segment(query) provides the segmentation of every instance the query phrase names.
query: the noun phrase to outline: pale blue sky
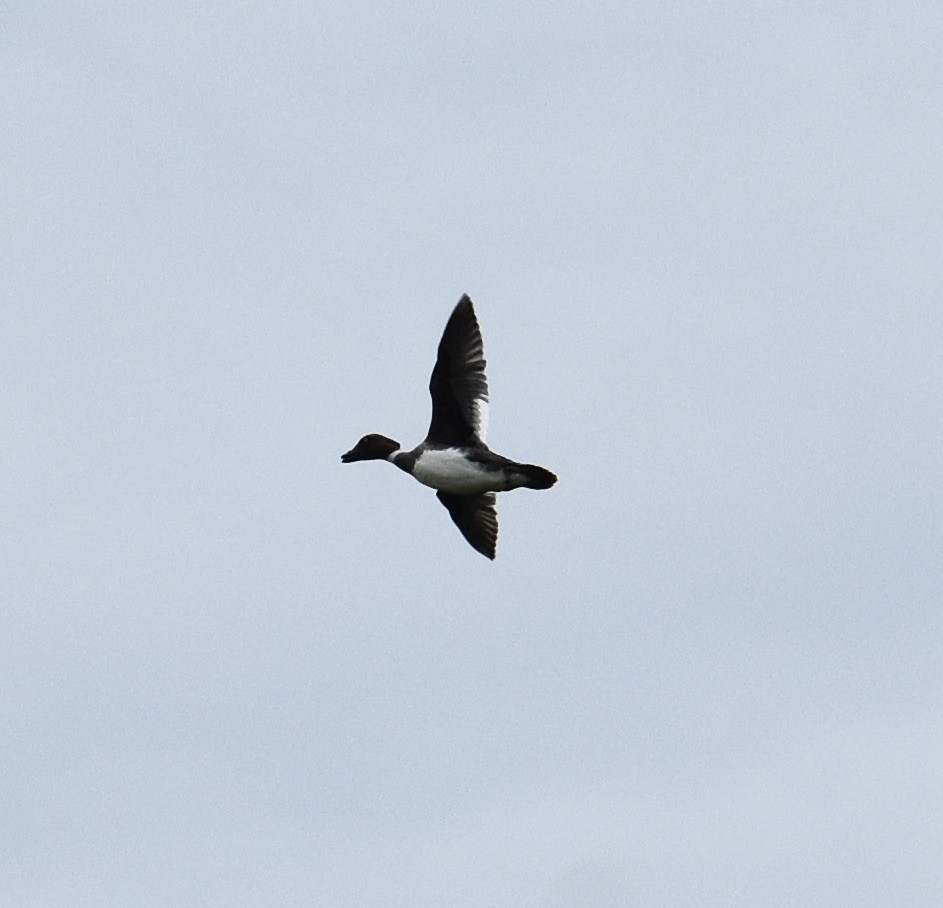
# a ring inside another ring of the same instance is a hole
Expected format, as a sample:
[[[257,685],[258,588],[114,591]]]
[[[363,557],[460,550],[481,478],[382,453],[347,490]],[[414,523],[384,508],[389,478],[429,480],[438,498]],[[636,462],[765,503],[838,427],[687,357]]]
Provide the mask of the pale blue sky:
[[[0,903],[13,906],[670,906],[927,906],[943,903],[943,657],[943,169],[943,16],[937,4],[722,5],[586,4],[11,4],[0,17],[0,197],[0,708]],[[497,562],[486,562],[463,541],[432,493],[382,463],[342,467],[338,456],[369,430],[415,445],[428,427],[428,377],[447,314],[464,291],[475,299],[489,363],[492,447],[558,473],[554,490],[503,495]]]

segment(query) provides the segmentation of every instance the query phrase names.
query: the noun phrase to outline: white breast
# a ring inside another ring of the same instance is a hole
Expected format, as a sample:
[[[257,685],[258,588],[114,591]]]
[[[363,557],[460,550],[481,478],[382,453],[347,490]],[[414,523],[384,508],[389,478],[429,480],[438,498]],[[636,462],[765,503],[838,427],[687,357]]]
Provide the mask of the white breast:
[[[507,488],[506,482],[498,472],[485,470],[479,465],[465,459],[457,449],[448,449],[424,451],[417,459],[413,468],[413,476],[423,484],[441,491],[456,494],[476,494],[487,491],[499,491]]]

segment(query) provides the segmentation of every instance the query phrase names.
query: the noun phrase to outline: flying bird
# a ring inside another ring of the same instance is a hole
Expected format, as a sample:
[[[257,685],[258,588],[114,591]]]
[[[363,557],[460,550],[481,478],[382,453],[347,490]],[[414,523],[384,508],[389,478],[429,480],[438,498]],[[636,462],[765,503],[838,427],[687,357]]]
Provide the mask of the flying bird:
[[[411,451],[403,451],[399,443],[381,434],[368,434],[341,457],[343,463],[367,460],[387,460],[408,473],[424,485],[433,488],[455,524],[472,547],[489,559],[495,559],[497,535],[496,493],[518,488],[549,489],[558,480],[554,474],[540,466],[518,463],[491,451],[485,443],[488,408],[488,391],[482,337],[471,299],[464,294],[450,316],[441,339],[429,386],[432,402],[432,417],[426,439]]]

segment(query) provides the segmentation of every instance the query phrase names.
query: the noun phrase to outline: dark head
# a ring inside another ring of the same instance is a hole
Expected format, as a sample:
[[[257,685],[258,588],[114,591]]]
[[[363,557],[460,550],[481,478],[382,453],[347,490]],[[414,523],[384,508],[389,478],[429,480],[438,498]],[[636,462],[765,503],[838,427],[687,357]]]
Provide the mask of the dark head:
[[[342,455],[342,463],[348,463],[365,460],[378,459],[387,459],[389,455],[398,450],[401,446],[391,439],[379,434],[368,434],[360,439],[354,448]]]

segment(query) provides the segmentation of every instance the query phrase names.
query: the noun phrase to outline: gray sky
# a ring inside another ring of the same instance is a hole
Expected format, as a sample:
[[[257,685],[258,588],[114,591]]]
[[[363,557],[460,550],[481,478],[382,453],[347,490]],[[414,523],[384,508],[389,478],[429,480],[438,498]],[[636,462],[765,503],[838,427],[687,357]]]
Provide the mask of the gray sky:
[[[7,4],[0,31],[4,127],[0,135],[0,598],[0,901],[6,906],[738,906],[937,905],[943,902],[943,527],[943,96],[943,16],[938,3],[728,4],[669,8],[648,4],[579,4]],[[502,495],[498,560],[491,564],[467,547],[432,493],[384,464],[340,465],[339,455],[369,430],[415,445],[428,427],[428,378],[445,318],[463,291],[476,299],[493,389],[489,440],[499,453],[548,466],[561,477],[552,492]]]

